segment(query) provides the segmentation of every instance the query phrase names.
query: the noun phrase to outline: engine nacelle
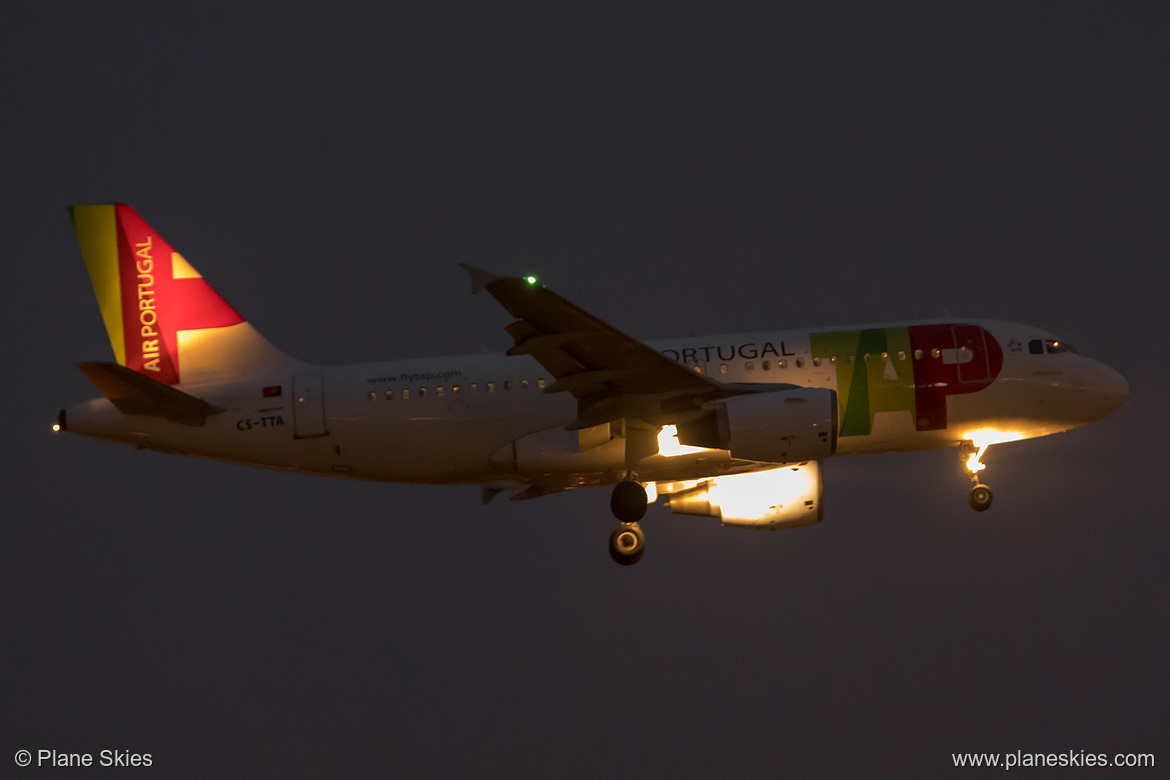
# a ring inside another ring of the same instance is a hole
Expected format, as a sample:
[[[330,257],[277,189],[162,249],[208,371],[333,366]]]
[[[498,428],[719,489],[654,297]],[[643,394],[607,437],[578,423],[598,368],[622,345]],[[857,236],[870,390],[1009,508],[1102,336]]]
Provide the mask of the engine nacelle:
[[[717,413],[720,428],[721,448],[729,450],[734,458],[775,463],[796,463],[816,460],[833,455],[837,440],[837,397],[835,391],[822,388],[793,388],[793,389],[736,396],[726,399]]]
[[[806,526],[819,522],[823,514],[822,500],[823,486],[818,461],[755,472],[712,478],[691,489],[670,495],[666,503],[673,513],[716,517],[728,525],[774,529]]]

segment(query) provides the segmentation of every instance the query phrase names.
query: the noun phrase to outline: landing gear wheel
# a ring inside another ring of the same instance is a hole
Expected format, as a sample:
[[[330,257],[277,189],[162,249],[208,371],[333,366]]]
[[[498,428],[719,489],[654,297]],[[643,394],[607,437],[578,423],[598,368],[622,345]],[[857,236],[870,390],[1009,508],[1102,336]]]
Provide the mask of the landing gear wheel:
[[[609,544],[609,552],[614,561],[622,565],[633,565],[641,559],[645,550],[645,536],[640,527],[637,523],[624,523],[611,533]]]
[[[969,503],[972,509],[979,512],[985,511],[991,506],[993,499],[993,494],[991,490],[988,486],[981,484],[976,484],[971,490],[969,494]]]
[[[623,523],[635,523],[645,515],[648,502],[648,498],[644,487],[638,482],[631,480],[626,480],[615,485],[611,498],[611,509],[616,518]]]

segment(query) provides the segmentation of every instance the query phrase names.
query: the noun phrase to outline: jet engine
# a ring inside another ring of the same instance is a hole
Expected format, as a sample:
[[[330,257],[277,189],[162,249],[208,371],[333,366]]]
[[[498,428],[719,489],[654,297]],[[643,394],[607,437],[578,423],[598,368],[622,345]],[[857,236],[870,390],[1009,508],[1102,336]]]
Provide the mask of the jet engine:
[[[810,462],[755,472],[718,477],[703,481],[694,487],[671,494],[666,503],[673,513],[717,517],[726,525],[772,529],[799,527],[814,524],[821,520],[823,512],[822,501],[823,487],[818,461]]]
[[[723,399],[701,420],[678,426],[679,444],[728,450],[733,458],[773,463],[799,463],[828,457],[835,452],[837,440],[837,397],[835,391],[822,388],[791,388],[783,390],[746,394]]]

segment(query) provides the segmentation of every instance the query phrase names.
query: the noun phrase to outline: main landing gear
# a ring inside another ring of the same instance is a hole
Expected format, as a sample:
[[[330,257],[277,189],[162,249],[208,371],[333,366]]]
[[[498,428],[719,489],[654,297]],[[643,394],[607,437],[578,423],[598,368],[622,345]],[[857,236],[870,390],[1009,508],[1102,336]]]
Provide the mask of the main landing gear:
[[[974,442],[967,440],[960,443],[960,455],[964,460],[965,466],[970,472],[972,487],[969,493],[968,500],[969,504],[973,510],[980,512],[986,511],[991,505],[994,497],[990,488],[979,481],[978,474],[987,467],[980,461],[989,445],[985,444],[979,447],[975,446]]]
[[[611,510],[621,525],[611,533],[609,541],[609,552],[614,561],[623,565],[632,565],[642,558],[645,548],[645,536],[637,522],[646,514],[648,498],[645,488],[638,482],[630,478],[615,485],[611,497]]]

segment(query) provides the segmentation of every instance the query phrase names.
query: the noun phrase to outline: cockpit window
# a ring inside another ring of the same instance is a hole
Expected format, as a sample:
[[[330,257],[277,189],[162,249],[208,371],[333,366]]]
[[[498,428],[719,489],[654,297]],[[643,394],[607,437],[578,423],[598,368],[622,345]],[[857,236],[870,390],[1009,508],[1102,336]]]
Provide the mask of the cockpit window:
[[[1029,352],[1032,354],[1058,354],[1066,352],[1071,352],[1075,354],[1079,354],[1079,352],[1073,345],[1059,340],[1051,339],[1034,339],[1029,342]]]

